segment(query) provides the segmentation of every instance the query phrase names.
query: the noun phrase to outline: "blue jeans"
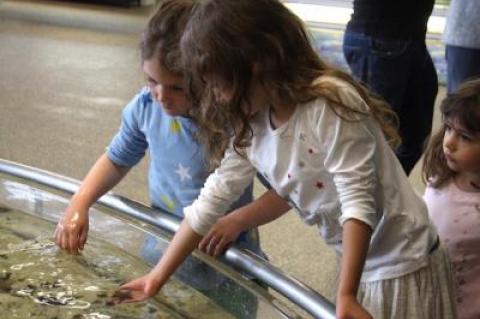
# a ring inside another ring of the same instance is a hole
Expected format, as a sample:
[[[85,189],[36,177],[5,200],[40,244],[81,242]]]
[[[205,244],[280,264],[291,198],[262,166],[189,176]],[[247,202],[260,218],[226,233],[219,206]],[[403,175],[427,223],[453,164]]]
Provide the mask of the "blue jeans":
[[[354,77],[388,102],[399,117],[399,132],[402,139],[402,144],[396,151],[398,159],[407,175],[409,174],[423,153],[424,143],[431,130],[434,103],[438,89],[438,81],[435,67],[423,40],[401,40],[379,39],[346,30],[344,35],[343,48],[344,55]]]
[[[446,45],[446,54],[445,54],[447,62],[447,79],[448,93],[452,93],[457,90],[458,86],[463,82],[467,80],[480,77],[480,49],[467,48],[449,45]]]

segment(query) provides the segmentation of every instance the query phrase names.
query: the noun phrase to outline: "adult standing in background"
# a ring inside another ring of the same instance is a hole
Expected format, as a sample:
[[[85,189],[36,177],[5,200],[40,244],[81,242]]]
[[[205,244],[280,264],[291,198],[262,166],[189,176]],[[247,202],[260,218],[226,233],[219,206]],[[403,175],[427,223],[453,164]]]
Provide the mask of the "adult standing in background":
[[[353,0],[353,13],[345,31],[343,46],[344,55],[354,76],[374,92],[382,97],[393,107],[399,118],[399,130],[402,142],[396,153],[407,175],[409,174],[422,154],[425,139],[430,134],[432,122],[433,108],[438,89],[437,74],[425,42],[428,20],[433,10],[434,0]]]
[[[459,85],[467,79],[480,76],[480,0],[452,0],[449,7],[447,15],[446,24],[443,36],[444,43],[446,44],[447,78],[448,94],[455,92]]]

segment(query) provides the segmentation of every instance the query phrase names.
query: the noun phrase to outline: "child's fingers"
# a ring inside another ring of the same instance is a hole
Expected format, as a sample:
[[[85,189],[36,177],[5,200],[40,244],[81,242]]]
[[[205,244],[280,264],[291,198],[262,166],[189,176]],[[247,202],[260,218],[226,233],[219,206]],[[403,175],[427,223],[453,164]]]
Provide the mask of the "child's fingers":
[[[206,249],[207,249],[207,254],[212,255],[210,256],[215,256],[215,250],[217,245],[220,241],[220,238],[216,236],[213,236],[210,240],[210,241]]]
[[[143,290],[144,285],[142,281],[138,279],[137,280],[133,280],[120,286],[120,291],[127,290]]]
[[[56,226],[58,227],[56,227],[53,235],[54,239],[54,242],[58,245],[60,245],[60,234],[59,225]]]
[[[222,238],[216,246],[214,252],[214,256],[217,257],[223,253],[226,249],[230,242],[224,238]]]
[[[85,230],[81,232],[79,240],[79,249],[82,250],[84,249],[84,246],[86,242],[87,238],[87,231]]]
[[[127,302],[132,302],[138,300],[135,298],[139,296],[135,296],[134,291],[129,290],[125,289],[121,289],[119,290],[114,292],[113,297],[112,295],[112,300],[115,304]]]
[[[64,232],[63,231],[60,237],[60,247],[68,252],[68,233]]]
[[[198,246],[198,247],[201,251],[206,252],[206,250],[210,242],[211,238],[211,233],[208,233],[200,242]]]
[[[142,301],[149,298],[154,293],[151,293],[148,282],[147,283],[143,277],[138,279],[134,280],[120,286],[120,290],[115,293],[114,297],[117,297],[117,301],[120,303],[130,303],[135,302]]]
[[[76,232],[72,233],[74,234],[70,234],[69,239],[69,249],[70,253],[74,254],[78,254],[78,248],[79,238],[79,234]]]
[[[55,230],[54,235],[55,239],[54,237],[55,242],[60,248],[64,249],[66,248],[65,241],[65,234],[63,226],[59,221]]]

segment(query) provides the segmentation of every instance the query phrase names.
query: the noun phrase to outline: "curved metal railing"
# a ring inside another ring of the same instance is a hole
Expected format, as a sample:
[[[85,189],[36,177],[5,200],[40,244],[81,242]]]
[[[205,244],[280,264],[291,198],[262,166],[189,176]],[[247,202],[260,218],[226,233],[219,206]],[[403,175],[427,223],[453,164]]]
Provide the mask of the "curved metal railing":
[[[224,258],[226,263],[252,276],[276,291],[316,318],[329,319],[335,319],[335,308],[333,304],[317,292],[298,280],[284,273],[279,269],[253,254],[231,246],[226,252]],[[179,226],[179,221],[170,214],[162,213],[154,215],[148,214],[152,209],[132,200],[108,192],[98,200],[97,204],[155,226],[172,233],[176,232]],[[0,159],[0,172],[9,175],[27,180],[61,191],[72,194],[76,191],[79,185],[79,181],[42,170]]]

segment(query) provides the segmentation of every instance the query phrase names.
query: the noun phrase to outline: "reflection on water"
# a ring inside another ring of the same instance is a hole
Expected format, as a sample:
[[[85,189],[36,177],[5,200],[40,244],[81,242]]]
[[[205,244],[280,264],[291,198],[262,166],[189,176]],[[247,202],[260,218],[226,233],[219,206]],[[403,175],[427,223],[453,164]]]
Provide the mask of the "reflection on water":
[[[149,270],[144,263],[113,246],[90,237],[82,256],[71,256],[58,249],[52,241],[53,225],[40,219],[0,206],[0,312],[3,318],[71,318],[78,319],[143,318],[227,318],[231,316],[224,312],[205,297],[192,289],[177,281],[171,280],[155,298],[143,303],[127,304],[116,304],[112,301],[120,284]]]

